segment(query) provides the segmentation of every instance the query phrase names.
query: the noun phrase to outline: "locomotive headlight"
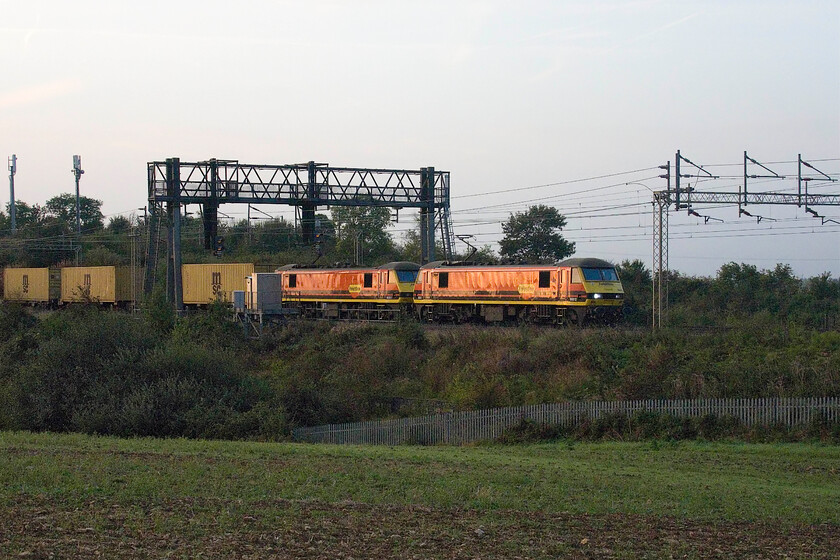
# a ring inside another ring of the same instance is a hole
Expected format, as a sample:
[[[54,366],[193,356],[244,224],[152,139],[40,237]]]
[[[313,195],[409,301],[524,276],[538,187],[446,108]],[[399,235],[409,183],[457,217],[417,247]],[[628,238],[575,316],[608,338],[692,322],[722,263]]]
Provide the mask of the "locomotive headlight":
[[[602,299],[603,297],[603,295],[599,293],[595,293],[594,295],[593,293],[593,299]]]

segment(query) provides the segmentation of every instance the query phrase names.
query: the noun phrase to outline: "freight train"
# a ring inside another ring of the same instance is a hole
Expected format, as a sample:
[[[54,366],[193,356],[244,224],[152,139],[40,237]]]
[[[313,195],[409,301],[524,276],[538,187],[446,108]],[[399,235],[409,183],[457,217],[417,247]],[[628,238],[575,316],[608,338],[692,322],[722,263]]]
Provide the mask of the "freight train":
[[[281,277],[283,307],[299,310],[300,315],[313,318],[382,320],[410,314],[425,322],[535,323],[557,325],[616,324],[622,317],[624,292],[614,266],[609,262],[592,258],[573,258],[551,265],[483,265],[471,263],[438,261],[421,266],[414,263],[396,262],[373,268],[308,268],[290,264],[277,270]]]
[[[318,267],[295,265],[282,266],[272,273],[260,273],[256,265],[239,263],[183,264],[183,302],[189,307],[201,307],[215,300],[228,301],[245,312],[270,313],[282,309],[302,317],[315,319],[383,321],[409,316],[428,323],[529,323],[555,325],[616,324],[622,317],[624,292],[615,267],[607,261],[591,258],[571,258],[552,265],[487,265],[464,262],[437,261],[422,266],[409,262],[394,262],[375,267]],[[80,301],[92,301],[120,305],[132,299],[132,278],[128,267],[68,267],[60,269],[5,269],[4,299],[30,303],[65,304]]]
[[[138,290],[132,288],[132,275],[130,267],[118,266],[92,266],[86,267],[41,268],[5,268],[1,273],[3,300],[35,305],[55,306],[83,302],[96,302],[104,304],[121,305],[131,302]]]
[[[0,270],[0,291],[4,300],[27,304],[53,307],[82,302],[90,302],[119,307],[125,307],[138,298],[142,292],[142,270],[124,266],[83,266],[79,267],[45,268],[16,268],[10,267]],[[249,263],[214,263],[210,264],[186,264],[182,266],[183,303],[189,307],[202,307],[215,300],[222,299],[231,303],[234,291],[245,289],[246,278],[265,268]]]

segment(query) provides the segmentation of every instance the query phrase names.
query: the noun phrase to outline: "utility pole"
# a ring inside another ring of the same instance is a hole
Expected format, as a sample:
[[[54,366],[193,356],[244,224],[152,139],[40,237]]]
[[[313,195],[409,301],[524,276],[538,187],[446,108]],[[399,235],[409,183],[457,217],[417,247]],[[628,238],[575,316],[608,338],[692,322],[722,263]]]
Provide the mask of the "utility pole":
[[[10,183],[10,213],[11,231],[13,235],[16,231],[16,213],[14,187],[14,177],[16,173],[16,162],[17,158],[14,153],[9,159],[9,169],[10,173],[9,177]]]
[[[81,167],[81,155],[73,155],[73,169],[72,171],[75,177],[76,197],[76,206],[75,210],[76,214],[76,225],[77,235],[81,235],[80,212],[80,197],[79,184],[81,176],[84,172]]]

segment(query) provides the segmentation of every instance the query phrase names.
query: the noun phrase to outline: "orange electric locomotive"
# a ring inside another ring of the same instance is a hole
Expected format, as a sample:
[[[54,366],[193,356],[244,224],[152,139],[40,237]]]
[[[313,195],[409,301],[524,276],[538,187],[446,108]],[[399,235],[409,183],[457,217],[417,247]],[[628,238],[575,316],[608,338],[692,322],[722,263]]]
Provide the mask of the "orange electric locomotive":
[[[407,262],[392,262],[378,267],[362,268],[309,268],[299,265],[286,265],[276,271],[282,275],[282,299],[284,307],[297,309],[300,316],[312,318],[377,320],[393,320],[410,310],[415,282],[419,268],[418,264]]]
[[[483,265],[442,261],[430,263],[420,268],[414,291],[414,311],[420,319],[429,322],[464,322],[478,320],[495,323],[516,322],[581,325],[586,324],[615,324],[622,318],[623,288],[613,265],[600,259],[588,258],[571,258],[553,265]]]

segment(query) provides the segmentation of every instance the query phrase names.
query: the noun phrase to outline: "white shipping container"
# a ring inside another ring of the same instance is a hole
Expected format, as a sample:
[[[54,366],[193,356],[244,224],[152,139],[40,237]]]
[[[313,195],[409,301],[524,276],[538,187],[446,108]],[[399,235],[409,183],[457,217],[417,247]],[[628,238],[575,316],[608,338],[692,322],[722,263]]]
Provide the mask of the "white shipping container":
[[[245,291],[235,290],[233,293],[233,306],[235,312],[245,312]]]

